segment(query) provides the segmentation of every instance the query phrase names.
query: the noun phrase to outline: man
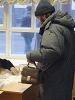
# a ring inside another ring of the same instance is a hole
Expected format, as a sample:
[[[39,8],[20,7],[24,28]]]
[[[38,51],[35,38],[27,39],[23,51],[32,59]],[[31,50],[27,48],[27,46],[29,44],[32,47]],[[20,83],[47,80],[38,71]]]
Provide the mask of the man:
[[[39,49],[35,51],[35,50],[27,54],[26,55],[28,62],[34,63],[32,62],[38,62],[37,67],[39,70],[39,81],[40,81],[42,85],[41,87],[43,91],[42,94],[42,100],[72,100],[72,96],[73,78],[74,74],[73,70],[74,58],[74,48],[73,33],[75,25],[75,23],[71,17],[67,13],[63,13],[59,11],[56,12],[54,6],[52,6],[47,0],[44,0],[40,1],[37,7],[35,12],[35,16],[40,20],[42,25],[41,24],[39,35],[40,33],[41,37],[40,49]]]
[[[3,59],[0,58],[0,68],[2,68],[10,70],[13,75],[14,73],[14,75],[19,73],[19,69],[18,71],[14,66],[9,60]]]

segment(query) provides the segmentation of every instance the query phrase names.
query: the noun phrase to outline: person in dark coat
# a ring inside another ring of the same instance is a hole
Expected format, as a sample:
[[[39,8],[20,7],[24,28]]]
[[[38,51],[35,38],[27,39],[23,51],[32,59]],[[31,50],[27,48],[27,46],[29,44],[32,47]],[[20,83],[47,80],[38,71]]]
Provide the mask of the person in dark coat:
[[[12,74],[18,74],[19,73],[19,69],[18,71],[13,64],[12,64],[10,60],[5,59],[1,59],[0,57],[0,68],[2,68],[10,70]]]
[[[54,5],[53,7],[47,0],[43,0],[41,1],[40,1],[37,7],[35,12],[35,16],[40,20],[42,25],[41,24],[39,35],[40,33],[41,37],[40,49],[34,50],[29,53],[26,54],[27,60],[27,61],[32,63],[35,62],[39,62],[37,63],[37,67],[39,70],[39,74],[38,78],[41,85],[42,91],[42,96],[41,100],[72,100],[72,90],[73,86],[74,70],[73,71],[75,59],[74,54],[75,51],[74,50],[75,46],[73,33],[75,25],[75,23],[73,19],[68,13],[64,13],[60,11],[55,11]]]

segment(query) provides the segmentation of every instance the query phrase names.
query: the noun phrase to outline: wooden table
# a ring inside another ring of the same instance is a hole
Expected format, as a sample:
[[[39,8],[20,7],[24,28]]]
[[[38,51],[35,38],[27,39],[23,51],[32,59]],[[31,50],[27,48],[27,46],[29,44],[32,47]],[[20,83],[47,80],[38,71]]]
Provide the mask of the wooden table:
[[[36,85],[28,84],[17,83],[14,83],[10,84],[6,86],[3,87],[1,91],[3,91],[0,95],[0,100],[38,100],[38,93],[37,93],[38,91],[38,87]]]

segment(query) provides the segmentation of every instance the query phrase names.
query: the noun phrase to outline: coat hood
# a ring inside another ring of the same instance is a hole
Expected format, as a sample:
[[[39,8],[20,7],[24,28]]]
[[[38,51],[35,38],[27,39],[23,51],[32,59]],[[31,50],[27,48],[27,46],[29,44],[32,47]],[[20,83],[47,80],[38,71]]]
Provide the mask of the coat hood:
[[[54,21],[56,23],[58,23],[67,27],[71,29],[73,29],[75,27],[75,23],[72,17],[67,13],[63,13],[59,11],[58,11],[55,16]]]
[[[41,31],[42,28],[46,28],[49,27],[50,24],[53,23],[59,24],[67,27],[72,30],[74,30],[75,24],[74,20],[73,19],[68,13],[65,13],[58,11],[56,12],[55,12],[44,21],[40,28]]]

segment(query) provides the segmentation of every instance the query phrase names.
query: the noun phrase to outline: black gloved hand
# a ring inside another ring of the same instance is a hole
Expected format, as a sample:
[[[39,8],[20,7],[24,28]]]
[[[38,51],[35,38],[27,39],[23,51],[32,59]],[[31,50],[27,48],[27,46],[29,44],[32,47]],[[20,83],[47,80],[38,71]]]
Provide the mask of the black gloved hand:
[[[26,54],[27,62],[30,63],[34,64],[36,62],[32,60],[31,53],[28,53]]]
[[[34,64],[35,62],[31,60],[27,59],[27,62],[30,63]]]

